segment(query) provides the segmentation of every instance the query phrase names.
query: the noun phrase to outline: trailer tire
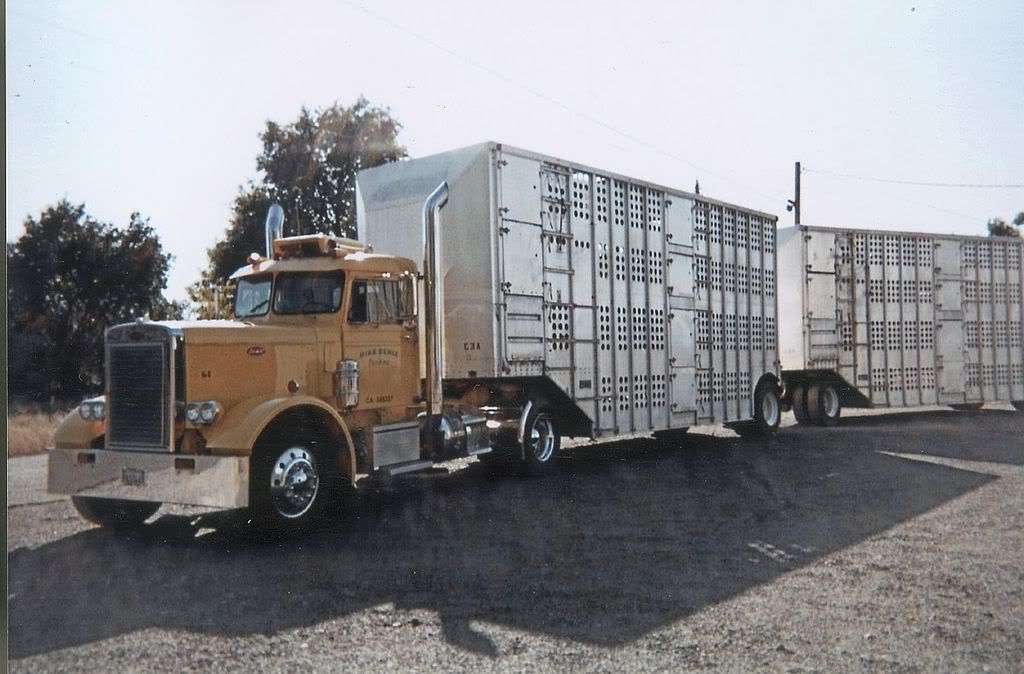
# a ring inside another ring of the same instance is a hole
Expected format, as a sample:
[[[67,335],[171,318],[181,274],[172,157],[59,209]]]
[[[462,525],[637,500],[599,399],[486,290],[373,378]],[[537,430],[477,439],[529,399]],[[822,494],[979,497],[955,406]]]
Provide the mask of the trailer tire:
[[[1024,401],[1012,401],[1011,403],[1014,408],[1018,411],[1024,411]]]
[[[828,383],[812,384],[807,390],[806,397],[807,411],[813,424],[819,426],[834,426],[838,423],[841,413],[841,403],[839,395],[834,386]]]
[[[961,404],[951,404],[950,407],[955,410],[961,412],[972,412],[981,410],[983,406],[983,403],[963,403]]]
[[[140,528],[160,507],[161,503],[79,496],[72,496],[72,503],[79,514],[86,520],[99,526],[119,531],[128,531]]]
[[[791,405],[797,423],[801,425],[807,425],[811,423],[811,419],[808,412],[807,401],[807,386],[803,384],[794,385],[791,395]]]
[[[770,378],[763,378],[758,384],[754,393],[754,418],[750,421],[733,425],[732,427],[741,437],[755,437],[770,438],[776,436],[779,425],[781,414],[781,405],[777,385]]]
[[[327,505],[331,482],[324,441],[312,433],[300,433],[291,438],[276,434],[259,444],[253,454],[250,478],[250,514],[260,533],[286,537],[307,533],[319,522]]]
[[[553,467],[558,457],[560,446],[560,437],[556,423],[552,415],[546,409],[538,409],[530,412],[526,418],[521,449],[523,453],[521,465],[521,473],[526,476],[538,476],[549,472]]]

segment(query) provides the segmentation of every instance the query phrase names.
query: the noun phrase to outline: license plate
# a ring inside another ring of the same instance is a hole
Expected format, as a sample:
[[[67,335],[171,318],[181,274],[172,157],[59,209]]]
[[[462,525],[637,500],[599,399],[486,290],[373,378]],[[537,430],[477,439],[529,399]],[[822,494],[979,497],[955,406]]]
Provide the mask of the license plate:
[[[143,486],[145,483],[145,472],[143,469],[135,468],[122,468],[122,484],[130,486]]]

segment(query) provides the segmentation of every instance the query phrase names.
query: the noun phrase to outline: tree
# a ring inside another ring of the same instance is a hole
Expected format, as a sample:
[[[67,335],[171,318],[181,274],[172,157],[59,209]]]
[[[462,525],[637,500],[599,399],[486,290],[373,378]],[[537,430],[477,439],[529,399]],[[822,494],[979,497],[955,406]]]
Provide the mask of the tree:
[[[297,120],[284,126],[269,120],[260,136],[264,149],[256,160],[260,178],[241,188],[235,199],[231,221],[223,239],[208,251],[210,268],[190,294],[198,294],[202,287],[223,285],[252,252],[263,252],[265,215],[271,203],[280,202],[286,212],[285,231],[288,235],[322,233],[351,237],[355,236],[355,177],[359,170],[407,157],[406,149],[396,142],[401,126],[386,109],[374,106],[361,96],[353,106],[345,107],[337,103],[323,110],[302,109]]]
[[[9,377],[11,394],[41,399],[66,398],[97,390],[102,380],[104,330],[109,326],[145,315],[158,319],[179,318],[181,307],[162,297],[172,256],[165,253],[147,218],[133,212],[124,230],[97,221],[86,214],[84,204],[74,205],[64,200],[42,212],[39,218],[27,217],[24,234],[13,244],[8,244],[8,328],[10,332]]]
[[[993,218],[988,221],[987,226],[989,232],[989,236],[1008,236],[1013,237],[1020,236],[1020,229],[1024,224],[1024,211],[1021,211],[1015,216],[1010,224],[1001,218]]]

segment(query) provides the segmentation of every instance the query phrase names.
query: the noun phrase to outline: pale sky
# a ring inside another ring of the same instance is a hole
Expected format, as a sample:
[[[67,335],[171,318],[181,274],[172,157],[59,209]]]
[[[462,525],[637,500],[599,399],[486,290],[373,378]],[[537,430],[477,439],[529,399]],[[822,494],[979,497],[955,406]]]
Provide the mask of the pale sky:
[[[175,259],[167,295],[180,300],[206,263],[206,250],[223,233],[238,186],[254,176],[264,121],[292,122],[301,108],[353,103],[360,94],[389,109],[404,126],[399,138],[414,158],[490,139],[687,190],[699,179],[704,194],[780,215],[780,225],[793,222],[784,205],[792,194],[793,161],[803,161],[803,221],[807,224],[983,234],[987,218],[1024,211],[1024,189],[915,186],[838,177],[834,174],[899,181],[991,185],[1024,185],[1024,2],[682,2],[530,1],[502,2],[379,2],[51,2],[7,1],[7,238],[19,237],[24,219],[65,196],[99,219],[124,226],[135,209],[148,216]]]

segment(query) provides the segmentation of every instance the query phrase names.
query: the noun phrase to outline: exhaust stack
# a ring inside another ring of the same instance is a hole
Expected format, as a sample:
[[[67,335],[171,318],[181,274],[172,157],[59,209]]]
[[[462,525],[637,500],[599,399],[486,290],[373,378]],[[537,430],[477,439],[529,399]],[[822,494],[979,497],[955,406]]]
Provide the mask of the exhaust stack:
[[[281,205],[276,202],[269,207],[266,218],[265,227],[266,251],[266,259],[273,259],[273,240],[283,237],[283,227],[285,214]]]
[[[444,180],[429,196],[424,203],[422,216],[424,249],[424,293],[426,320],[425,327],[426,377],[426,390],[427,414],[431,417],[439,417],[442,411],[442,345],[440,339],[442,318],[440,312],[442,286],[440,275],[440,263],[441,259],[438,223],[441,208],[448,202],[448,184]]]

